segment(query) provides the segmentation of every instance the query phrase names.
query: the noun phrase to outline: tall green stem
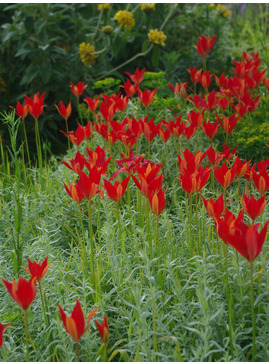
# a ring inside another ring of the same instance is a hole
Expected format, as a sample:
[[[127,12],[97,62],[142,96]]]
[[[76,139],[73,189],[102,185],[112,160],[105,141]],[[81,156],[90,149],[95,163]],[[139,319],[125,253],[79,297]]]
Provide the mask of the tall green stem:
[[[230,351],[231,357],[233,354],[233,338],[232,319],[232,311],[231,298],[232,300],[230,285],[229,286],[228,267],[228,244],[225,244],[225,262],[226,280],[226,293],[228,305],[228,314],[229,328],[230,346]]]
[[[253,282],[253,262],[250,262],[250,286],[251,302],[252,320],[252,336],[253,340],[252,353],[252,360],[254,363],[256,356],[256,323],[255,314],[254,301]]]
[[[25,331],[26,347],[26,362],[29,362],[29,348],[28,335],[29,337],[28,328],[28,323],[27,312],[28,311],[24,310],[24,317]]]

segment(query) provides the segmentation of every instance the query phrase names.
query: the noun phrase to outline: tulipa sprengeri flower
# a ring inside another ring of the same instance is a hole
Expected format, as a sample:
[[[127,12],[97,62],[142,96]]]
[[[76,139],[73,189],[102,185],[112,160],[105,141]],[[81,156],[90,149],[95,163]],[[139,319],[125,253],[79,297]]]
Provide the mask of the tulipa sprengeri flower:
[[[197,44],[196,48],[198,52],[202,57],[206,57],[211,49],[212,49],[215,43],[216,37],[216,35],[214,35],[211,39],[210,37],[206,38],[204,35],[200,35]]]
[[[249,199],[243,192],[243,198],[239,197],[241,198],[242,205],[244,210],[247,214],[252,220],[253,225],[254,223],[254,222],[263,212],[267,202],[267,200],[265,200],[266,195],[262,196],[260,199],[256,200],[253,194]]]
[[[67,316],[60,305],[58,305],[58,309],[60,313],[61,319],[64,325],[66,332],[72,337],[76,344],[76,349],[77,357],[78,361],[80,361],[79,356],[79,350],[78,343],[80,339],[85,333],[88,329],[91,320],[94,315],[98,310],[98,308],[92,310],[89,314],[87,318],[87,323],[85,326],[85,320],[83,312],[79,300],[77,300],[74,308],[72,312],[71,316]]]
[[[0,349],[3,343],[3,333],[7,328],[8,327],[12,325],[10,324],[8,324],[4,326],[0,323]]]
[[[102,324],[102,325],[96,320],[95,319],[96,326],[99,332],[101,339],[105,345],[107,345],[109,338],[109,330],[107,318],[105,315]]]
[[[41,264],[40,262],[36,263],[35,261],[31,262],[28,258],[27,260],[28,264],[28,268],[24,267],[21,267],[30,274],[32,278],[36,277],[36,279],[39,283],[40,282],[46,273],[51,264],[48,264],[48,257],[46,257],[44,261]]]

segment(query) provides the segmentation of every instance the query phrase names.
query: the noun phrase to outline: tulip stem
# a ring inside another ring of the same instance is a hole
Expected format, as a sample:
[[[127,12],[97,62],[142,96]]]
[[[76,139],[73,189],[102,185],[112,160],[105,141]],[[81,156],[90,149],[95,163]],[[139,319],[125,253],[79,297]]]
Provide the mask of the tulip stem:
[[[42,191],[44,186],[43,183],[43,168],[42,157],[41,142],[39,130],[38,124],[38,120],[39,119],[35,118],[35,134],[36,142],[37,154],[39,170],[40,180],[42,189]]]
[[[225,244],[225,262],[226,280],[226,292],[228,304],[228,316],[229,328],[230,346],[230,354],[232,357],[233,353],[233,340],[232,321],[232,315],[231,298],[232,300],[230,285],[229,286],[228,269],[228,244]]]
[[[29,350],[28,333],[28,323],[27,314],[27,310],[24,310],[24,318],[25,330],[26,346],[26,362],[29,362]]]
[[[256,324],[255,315],[254,302],[253,283],[253,262],[250,262],[250,285],[251,301],[252,319],[252,335],[253,339],[252,354],[252,359],[253,363],[255,361],[256,353]]]
[[[77,340],[76,343],[76,351],[77,361],[80,362],[79,349],[79,344]]]
[[[29,150],[27,135],[26,130],[24,119],[22,119],[23,127],[24,131],[24,135],[26,147],[27,156],[29,165],[30,169],[31,167],[31,162]]]
[[[43,311],[44,319],[46,326],[48,326],[48,324],[46,312],[44,299],[41,285],[41,281],[39,281],[39,288],[41,299],[42,307]]]
[[[82,251],[83,259],[81,259],[81,264],[84,269],[86,277],[88,277],[87,264],[86,246],[85,232],[84,230],[83,221],[82,212],[79,202],[78,205],[80,216],[81,223],[82,235],[82,242],[81,247],[82,245]],[[83,262],[84,259],[84,264]]]
[[[200,254],[200,231],[199,224],[198,209],[198,194],[196,191],[196,197],[195,201],[196,205],[196,220],[197,232],[197,236],[198,250],[198,254]]]
[[[94,287],[96,288],[95,282],[94,267],[94,246],[93,235],[92,218],[92,209],[91,198],[89,198],[88,205],[89,224],[89,226],[90,241],[91,253],[91,270],[93,281]]]
[[[79,105],[79,96],[76,96],[77,102],[77,107],[79,115],[80,120],[82,127],[83,125],[84,127],[83,122],[81,114],[81,111]]]
[[[125,249],[125,245],[124,238],[122,230],[121,218],[120,213],[118,202],[116,202],[117,217],[118,223],[119,233],[121,244],[122,254],[124,255],[126,254]]]

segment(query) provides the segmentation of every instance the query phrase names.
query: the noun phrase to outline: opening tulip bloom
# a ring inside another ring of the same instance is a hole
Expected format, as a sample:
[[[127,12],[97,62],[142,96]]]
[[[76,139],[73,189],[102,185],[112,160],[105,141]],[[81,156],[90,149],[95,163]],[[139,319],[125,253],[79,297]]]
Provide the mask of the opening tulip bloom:
[[[28,104],[26,104],[23,106],[18,100],[17,102],[15,112],[18,117],[20,117],[23,121],[28,114],[28,108],[29,108]],[[10,108],[14,109],[11,105]]]
[[[202,57],[206,57],[211,49],[212,49],[215,43],[216,37],[216,35],[214,35],[211,39],[210,37],[206,38],[204,35],[200,35],[197,44],[196,48],[198,52]]]
[[[146,89],[142,92],[139,88],[138,91],[138,95],[141,102],[145,107],[146,108],[152,103],[155,95],[157,91],[157,88],[151,92],[150,90]]]
[[[89,313],[86,326],[85,325],[85,321],[82,309],[81,308],[80,302],[77,300],[74,308],[70,317],[67,317],[65,313],[60,305],[58,305],[59,312],[65,328],[66,332],[72,337],[75,342],[78,342],[82,336],[87,330],[89,326],[91,320],[93,316],[98,310],[98,308],[94,309]]]
[[[211,196],[208,201],[202,195],[203,202],[206,209],[210,217],[213,218],[213,219],[218,217],[219,218],[222,216],[224,207],[223,196],[223,194],[221,194],[217,199],[218,200],[214,201]]]
[[[101,326],[97,320],[95,320],[95,322],[100,335],[101,339],[104,343],[105,345],[108,343],[109,337],[109,330],[108,325],[107,318],[105,315]]]
[[[33,116],[34,119],[38,119],[41,114],[42,114],[43,110],[43,108],[47,105],[44,105],[44,103],[45,91],[40,97],[38,92],[34,95],[33,99],[25,95],[25,101],[28,106],[29,113]]]
[[[74,85],[71,81],[70,84],[71,90],[73,94],[77,97],[78,97],[82,94],[84,90],[87,86],[88,85],[84,85],[84,82],[81,82],[81,81],[76,84],[78,85]]]
[[[154,193],[149,196],[149,200],[151,209],[154,214],[158,217],[163,211],[165,207],[165,199],[164,194],[165,196],[166,191],[161,190],[157,193]]]
[[[51,264],[47,264],[48,258],[47,256],[44,261],[41,264],[40,262],[36,263],[35,261],[31,262],[28,258],[27,260],[29,269],[25,267],[22,267],[23,269],[29,273],[32,277],[36,277],[36,279],[39,283],[40,282],[46,273]]]
[[[7,327],[11,326],[11,324],[8,324],[4,326],[0,323],[0,349],[3,343],[3,333]]]
[[[120,183],[120,182],[116,180],[114,184],[114,187],[109,181],[105,180],[104,181],[104,186],[107,192],[107,194],[114,202],[118,203],[118,202],[123,196],[126,190],[130,176],[126,178]]]
[[[29,307],[32,303],[34,300],[36,296],[36,277],[32,277],[29,282],[25,279],[21,277],[20,276],[17,283],[14,279],[12,279],[12,283],[5,281],[7,280],[2,279],[2,280],[5,285],[7,290],[15,302],[25,311],[27,311]]]
[[[267,200],[265,200],[266,195],[257,200],[255,199],[253,195],[249,199],[243,192],[243,198],[240,197],[242,202],[243,208],[247,214],[252,220],[254,222],[262,213],[263,212],[267,202]]]
[[[71,102],[66,106],[64,105],[62,101],[60,101],[60,107],[59,107],[56,105],[54,105],[57,109],[60,115],[66,120],[70,117],[72,109],[71,108]]]

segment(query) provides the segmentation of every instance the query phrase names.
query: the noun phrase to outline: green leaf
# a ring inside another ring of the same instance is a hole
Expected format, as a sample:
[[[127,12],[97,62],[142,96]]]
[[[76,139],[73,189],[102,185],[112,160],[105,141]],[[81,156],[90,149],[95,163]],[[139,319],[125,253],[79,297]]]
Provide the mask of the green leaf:
[[[160,51],[159,46],[155,45],[154,46],[152,57],[152,64],[155,69],[158,66],[159,60]]]
[[[44,84],[47,84],[51,78],[52,68],[51,64],[41,64],[38,68],[39,73]]]
[[[148,49],[150,41],[149,43],[149,40],[145,40],[143,44],[142,45],[142,53],[146,52],[147,48]]]
[[[12,37],[20,34],[19,30],[15,29],[15,30],[10,31],[6,33],[6,34],[3,38],[2,42],[4,43],[11,39]]]

